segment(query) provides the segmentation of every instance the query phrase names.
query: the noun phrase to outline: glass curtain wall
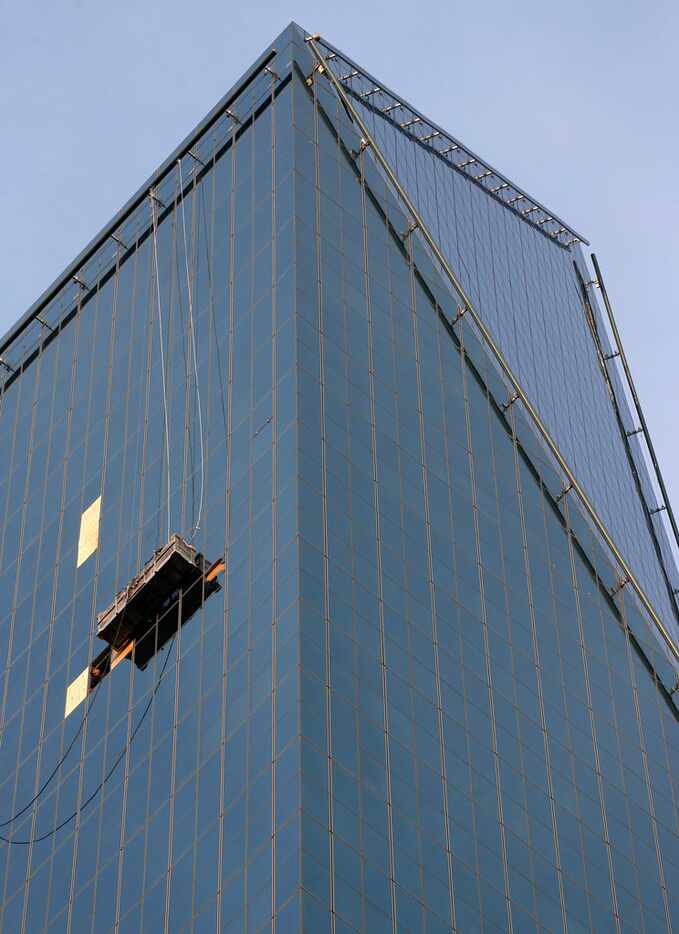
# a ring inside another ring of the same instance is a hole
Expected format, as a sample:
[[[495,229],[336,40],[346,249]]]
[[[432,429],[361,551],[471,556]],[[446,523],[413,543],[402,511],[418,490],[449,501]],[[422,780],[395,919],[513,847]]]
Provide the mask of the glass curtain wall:
[[[579,244],[569,250],[541,232],[540,227],[519,215],[527,200],[519,198],[513,211],[461,171],[453,170],[448,162],[399,128],[399,111],[386,114],[371,104],[372,98],[358,95],[352,100],[426,223],[557,444],[657,608],[677,642],[679,635],[676,601],[669,591],[679,584],[679,573],[659,516],[648,516],[626,451],[629,444],[650,509],[656,504],[646,462],[635,436],[636,420],[630,413],[614,362],[603,361],[595,343],[573,261],[578,263],[583,283],[592,279]],[[622,436],[610,395],[609,378],[615,386],[625,431],[633,433],[629,439]],[[590,304],[602,342],[606,344],[606,327],[599,313],[595,293],[590,289]],[[345,73],[352,70],[333,61],[330,67]],[[662,564],[664,559],[670,583],[669,590]],[[343,82],[349,94],[352,90],[352,80]]]
[[[298,905],[298,876],[289,855],[298,836],[299,758],[297,707],[296,385],[294,323],[293,148],[289,47],[280,47],[276,73],[264,71],[232,107],[237,117],[215,145],[217,133],[172,169],[136,213],[137,232],[106,247],[115,258],[98,283],[79,287],[77,304],[0,395],[0,658],[0,757],[0,905],[2,931],[150,931],[269,930],[274,907],[282,919]],[[96,617],[168,539],[168,531],[180,533],[211,560],[226,556],[227,570],[220,589],[142,671],[126,659],[65,719],[65,689],[104,646],[95,637]],[[82,513],[101,496],[98,547],[79,567],[76,550]],[[165,403],[169,430],[169,466],[166,453]]]
[[[493,931],[520,930],[668,930],[679,909],[670,884],[679,862],[676,801],[677,711],[636,650],[627,628],[640,617],[633,603],[615,604],[607,594],[612,572],[577,514],[560,511],[517,438],[527,434],[516,412],[488,393],[493,371],[468,329],[447,325],[456,309],[394,203],[327,84],[314,81],[317,108],[301,83],[295,103],[299,269],[307,268],[297,292],[299,378],[303,913],[305,930]],[[439,309],[428,284],[438,288]]]

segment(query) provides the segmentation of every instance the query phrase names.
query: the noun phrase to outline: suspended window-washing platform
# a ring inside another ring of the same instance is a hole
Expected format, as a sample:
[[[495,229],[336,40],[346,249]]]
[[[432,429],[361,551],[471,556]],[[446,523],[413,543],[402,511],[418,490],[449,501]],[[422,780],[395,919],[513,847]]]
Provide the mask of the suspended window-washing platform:
[[[178,534],[173,534],[165,545],[156,551],[144,567],[97,617],[97,637],[109,644],[67,688],[64,716],[68,716],[102,680],[125,658],[130,658],[139,669],[145,669],[151,659],[202,606],[209,597],[221,588],[218,578],[225,569],[224,558],[210,563]]]

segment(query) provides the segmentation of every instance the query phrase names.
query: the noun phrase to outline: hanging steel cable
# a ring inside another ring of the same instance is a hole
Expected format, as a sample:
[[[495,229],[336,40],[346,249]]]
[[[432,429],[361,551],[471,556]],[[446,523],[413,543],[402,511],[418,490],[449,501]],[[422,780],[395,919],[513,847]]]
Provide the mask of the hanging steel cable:
[[[165,354],[157,238],[157,229],[158,221],[156,211],[157,200],[154,192],[150,190],[149,195],[151,206],[151,228],[155,276],[163,405],[167,475],[167,533],[169,538],[171,527],[171,476],[169,430],[169,423],[165,369]],[[0,834],[0,840],[8,844],[25,846],[47,839],[72,821],[97,795],[114,772],[125,754],[129,745],[137,734],[149,710],[165,671],[175,637],[173,635],[171,644],[159,677],[153,689],[148,703],[130,738],[108,772],[86,801],[50,831],[29,839],[14,840]],[[75,733],[61,757],[34,796],[13,815],[0,823],[0,827],[7,827],[28,811],[44,793],[70,754],[82,732],[88,717],[95,704],[101,682],[95,688],[94,695]],[[192,338],[194,370],[197,384],[197,363],[195,345],[193,338],[192,300],[187,257],[186,264],[189,293],[189,324]],[[201,429],[201,457],[203,452],[202,435],[202,416],[199,403],[199,414]],[[182,217],[185,248],[186,252],[186,240],[184,217]],[[122,617],[117,627],[119,633],[123,621]],[[203,489],[201,485],[201,512],[202,506]]]
[[[205,472],[202,409],[198,371],[193,312],[193,299],[188,257],[188,247],[186,231],[185,211],[181,159],[177,159],[179,178],[182,227],[188,303],[188,318],[191,343],[199,427],[201,474],[199,504],[197,516],[189,540],[192,541],[199,528],[202,515],[204,496],[204,486]]]
[[[154,258],[157,299],[157,309],[161,370],[165,435],[167,478],[167,537],[169,538],[171,531],[171,482],[169,426],[165,368],[164,340],[162,321],[161,293],[157,241],[157,230],[156,199],[154,193],[150,191],[149,196],[151,204],[153,254]]]

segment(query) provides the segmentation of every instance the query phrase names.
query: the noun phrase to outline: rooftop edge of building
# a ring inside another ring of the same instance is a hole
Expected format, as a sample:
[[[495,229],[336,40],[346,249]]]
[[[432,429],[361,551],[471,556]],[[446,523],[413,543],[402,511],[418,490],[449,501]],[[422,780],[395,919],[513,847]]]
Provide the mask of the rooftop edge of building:
[[[292,20],[266,48],[205,116],[146,180],[111,219],[87,244],[69,265],[40,295],[22,316],[0,338],[0,358],[54,297],[62,287],[74,279],[83,266],[147,196],[148,192],[170,171],[176,160],[187,154],[196,140],[210,127],[275,55],[278,49],[291,41],[304,42],[309,33]],[[492,197],[563,246],[578,242],[588,245],[588,241],[558,217],[436,124],[427,118],[346,56],[324,39],[319,39],[330,58],[348,64],[363,80],[368,81],[413,116],[411,125],[430,128],[431,139],[427,140],[413,132],[407,134],[416,142],[422,145],[433,140],[446,140],[453,150],[464,155],[463,165],[450,162],[452,168],[463,173],[470,181],[477,184]],[[549,234],[544,228],[547,222],[557,225],[556,234]],[[500,191],[494,191],[490,184],[497,179]],[[446,154],[432,146],[432,150],[443,158]],[[520,210],[514,206],[520,203],[530,205]],[[358,92],[349,86],[346,90],[358,96]],[[483,169],[478,176],[471,173],[477,168]]]

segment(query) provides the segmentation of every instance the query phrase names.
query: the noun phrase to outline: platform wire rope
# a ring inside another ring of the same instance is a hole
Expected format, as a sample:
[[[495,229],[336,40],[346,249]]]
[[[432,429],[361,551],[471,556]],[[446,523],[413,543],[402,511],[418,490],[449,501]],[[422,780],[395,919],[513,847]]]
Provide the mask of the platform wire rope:
[[[186,231],[185,204],[181,159],[177,159],[179,179],[181,217],[188,303],[188,317],[192,354],[199,428],[201,471],[199,505],[196,519],[188,541],[193,542],[196,534],[199,529],[202,516],[204,497],[205,468],[204,451],[204,435],[197,358],[193,309],[193,297],[188,255],[188,244]]]
[[[679,649],[597,513],[589,498],[577,480],[506,360],[425,223],[355,107],[318,47],[319,35],[306,35],[305,41],[311,50],[319,67],[315,71],[326,76],[333,86],[348,115],[360,132],[362,149],[370,147],[376,160],[419,229],[422,236],[455,291],[461,298],[480,335],[521,401],[546,446],[572,486],[588,516],[603,539],[627,580],[634,590],[675,662],[679,665]]]
[[[149,194],[151,206],[153,255],[154,259],[159,339],[159,343],[165,434],[166,460],[167,478],[166,476],[167,496],[167,536],[168,540],[171,533],[171,483],[169,426],[165,366],[164,340],[162,318],[160,278],[158,256],[157,231],[156,198],[152,189]]]

